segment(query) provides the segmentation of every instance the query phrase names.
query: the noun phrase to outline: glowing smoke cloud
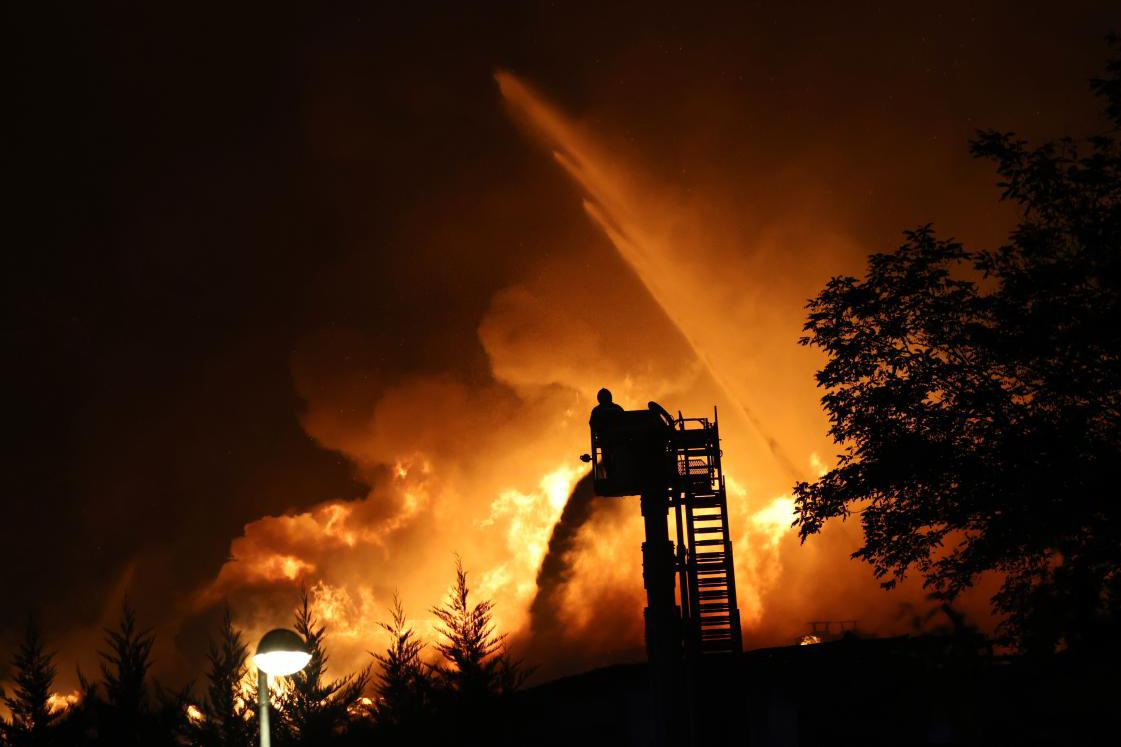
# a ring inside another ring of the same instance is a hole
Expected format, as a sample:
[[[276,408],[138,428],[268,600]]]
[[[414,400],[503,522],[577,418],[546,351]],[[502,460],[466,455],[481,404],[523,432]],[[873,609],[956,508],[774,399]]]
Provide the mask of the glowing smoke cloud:
[[[596,149],[572,124],[519,79],[507,72],[496,72],[495,77],[504,98],[554,150],[553,156],[584,190],[587,196],[583,203],[588,214],[604,231],[622,256],[680,332],[721,390],[736,406],[743,417],[766,443],[772,455],[791,479],[800,479],[800,473],[776,439],[769,435],[757,415],[742,399],[730,383],[728,374],[736,368],[735,363],[719,356],[715,361],[708,351],[719,351],[726,341],[714,339],[706,324],[695,320],[721,318],[720,309],[712,308],[700,316],[688,314],[686,310],[704,301],[707,289],[704,277],[698,275],[697,260],[683,251],[673,237],[689,227],[673,223],[681,211],[673,206],[652,206],[644,203],[651,199],[650,194],[640,198],[627,182],[622,170]]]
[[[576,483],[553,530],[548,543],[548,549],[537,575],[537,591],[530,607],[530,627],[533,635],[556,636],[558,628],[562,623],[559,613],[561,602],[558,594],[560,587],[570,580],[573,572],[572,562],[576,551],[579,531],[591,518],[596,505],[592,477],[590,471]]]

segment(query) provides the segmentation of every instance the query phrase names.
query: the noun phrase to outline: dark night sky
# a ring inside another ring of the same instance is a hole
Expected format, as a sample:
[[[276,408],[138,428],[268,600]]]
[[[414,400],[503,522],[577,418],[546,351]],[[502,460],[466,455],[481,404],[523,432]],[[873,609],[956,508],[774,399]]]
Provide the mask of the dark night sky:
[[[997,242],[1008,224],[996,207],[991,171],[969,159],[965,143],[975,126],[1015,129],[1030,138],[1085,133],[1101,125],[1084,81],[1102,67],[1106,30],[1121,27],[1116,2],[889,3],[646,3],[384,3],[171,5],[138,3],[8,4],[4,37],[13,58],[6,95],[8,181],[17,197],[5,229],[4,338],[9,442],[4,461],[2,643],[36,610],[54,635],[102,621],[106,601],[127,586],[144,619],[153,621],[217,573],[241,527],[259,517],[364,494],[371,476],[306,435],[298,419],[304,406],[293,382],[293,356],[333,330],[363,335],[362,364],[387,383],[430,370],[449,370],[469,381],[490,376],[475,330],[495,291],[535,271],[537,259],[578,242],[593,274],[618,273],[619,261],[583,214],[569,182],[509,118],[492,78],[495,69],[514,70],[684,191],[723,184],[736,201],[778,214],[810,193],[829,225],[840,226],[869,252],[893,247],[901,228],[941,219],[966,240]],[[347,406],[368,407],[358,392]]]

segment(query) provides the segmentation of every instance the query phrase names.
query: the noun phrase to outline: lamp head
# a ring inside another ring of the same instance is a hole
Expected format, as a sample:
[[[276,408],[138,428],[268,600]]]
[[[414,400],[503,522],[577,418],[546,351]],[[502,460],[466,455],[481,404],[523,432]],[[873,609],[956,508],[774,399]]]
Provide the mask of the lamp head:
[[[273,676],[285,676],[293,674],[304,668],[310,660],[311,656],[302,638],[292,630],[281,628],[270,631],[263,636],[253,657],[254,664],[261,670]]]

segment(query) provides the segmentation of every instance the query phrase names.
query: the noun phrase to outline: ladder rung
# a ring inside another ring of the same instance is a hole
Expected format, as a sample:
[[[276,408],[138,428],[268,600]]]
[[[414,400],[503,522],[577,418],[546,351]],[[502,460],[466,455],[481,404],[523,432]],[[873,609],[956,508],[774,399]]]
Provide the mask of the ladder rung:
[[[717,610],[707,610],[701,609],[700,615],[697,619],[702,623],[710,626],[715,625],[726,625],[731,622],[731,618],[729,614],[717,614],[723,611]],[[722,612],[727,612],[727,610]]]
[[[725,599],[729,596],[727,590],[719,590],[713,591],[710,590],[706,591],[697,591],[697,598],[701,601],[715,599]]]

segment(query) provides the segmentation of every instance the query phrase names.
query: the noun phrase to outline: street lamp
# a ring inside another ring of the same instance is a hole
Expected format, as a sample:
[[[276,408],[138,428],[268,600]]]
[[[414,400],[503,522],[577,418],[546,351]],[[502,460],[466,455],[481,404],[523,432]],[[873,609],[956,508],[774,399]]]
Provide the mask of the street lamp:
[[[253,661],[258,669],[258,698],[260,737],[260,747],[270,747],[271,739],[268,712],[269,707],[268,686],[268,675],[285,676],[293,674],[303,669],[309,663],[311,656],[303,640],[297,633],[288,629],[279,628],[270,631],[263,636],[258,645]]]

